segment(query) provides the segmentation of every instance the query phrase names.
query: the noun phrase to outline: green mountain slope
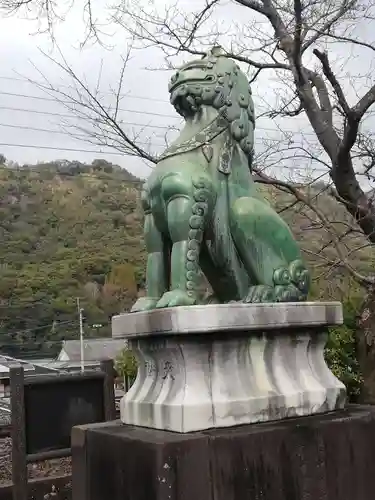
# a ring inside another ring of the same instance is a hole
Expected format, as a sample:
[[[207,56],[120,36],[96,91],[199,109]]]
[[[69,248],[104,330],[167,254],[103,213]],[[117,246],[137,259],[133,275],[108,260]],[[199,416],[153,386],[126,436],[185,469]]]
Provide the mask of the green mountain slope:
[[[9,352],[42,350],[40,354],[58,351],[60,338],[77,338],[77,314],[76,297],[80,297],[85,316],[85,334],[89,336],[109,335],[111,314],[128,307],[135,299],[138,285],[142,284],[144,261],[142,238],[142,216],[139,204],[139,180],[123,169],[99,160],[88,166],[77,163],[59,162],[15,170],[2,167],[0,172],[0,347]]]
[[[145,260],[142,232],[142,212],[140,206],[140,191],[141,181],[125,170],[101,160],[96,160],[90,165],[64,161],[16,169],[0,166],[0,351],[20,355],[31,354],[40,356],[58,353],[61,339],[78,338],[78,319],[76,298],[80,297],[85,317],[84,328],[86,336],[110,336],[110,319],[113,314],[127,309],[137,296],[137,291],[143,287]],[[313,298],[341,299],[352,285],[345,271],[329,262],[336,259],[337,253],[330,242],[332,238],[311,209],[293,203],[291,196],[269,187],[261,187],[265,194],[291,226],[317,279],[313,292]],[[352,222],[343,208],[328,195],[320,194],[316,190],[308,193],[313,203],[322,210],[342,235]],[[342,240],[349,252],[357,246],[363,249],[351,254],[352,263],[364,272],[372,266],[372,256],[357,233],[350,233]]]

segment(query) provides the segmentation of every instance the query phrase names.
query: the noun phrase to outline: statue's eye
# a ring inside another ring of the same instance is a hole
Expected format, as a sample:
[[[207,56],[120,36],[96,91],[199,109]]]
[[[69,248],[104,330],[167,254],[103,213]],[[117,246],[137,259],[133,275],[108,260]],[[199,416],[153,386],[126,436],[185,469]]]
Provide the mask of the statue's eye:
[[[214,76],[212,75],[207,75],[205,78],[205,80],[210,81],[214,81]]]

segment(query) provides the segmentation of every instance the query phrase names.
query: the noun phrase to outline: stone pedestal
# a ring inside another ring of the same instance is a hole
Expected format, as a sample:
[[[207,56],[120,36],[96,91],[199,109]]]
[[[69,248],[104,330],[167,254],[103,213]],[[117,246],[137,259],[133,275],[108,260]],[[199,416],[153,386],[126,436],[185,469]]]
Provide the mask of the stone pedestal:
[[[94,424],[74,428],[72,434],[73,500],[244,500],[373,500],[375,488],[375,407],[350,406],[345,409],[323,415],[286,419],[281,421],[210,430],[186,434],[130,426],[117,423]]]
[[[331,372],[325,362],[323,353],[327,338],[327,326],[342,324],[342,308],[340,303],[310,303],[244,304],[234,303],[225,305],[182,307],[119,315],[113,318],[112,329],[114,337],[127,339],[139,362],[138,374],[134,384],[121,401],[121,421],[128,424],[183,433],[188,432],[323,413],[343,408],[345,403],[346,388]]]

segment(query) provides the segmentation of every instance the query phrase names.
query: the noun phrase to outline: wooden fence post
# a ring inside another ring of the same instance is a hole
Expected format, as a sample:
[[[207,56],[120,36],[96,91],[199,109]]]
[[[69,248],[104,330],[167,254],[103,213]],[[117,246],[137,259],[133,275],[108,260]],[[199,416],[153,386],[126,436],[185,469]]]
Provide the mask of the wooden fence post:
[[[114,365],[113,360],[105,360],[100,362],[100,366],[105,375],[104,380],[104,413],[105,421],[111,421],[116,419],[115,393],[114,388]]]
[[[11,427],[12,449],[12,471],[13,493],[13,500],[27,500],[28,496],[28,483],[27,470],[26,447],[25,419],[24,390],[24,368],[20,365],[12,365],[9,370],[10,376],[11,404]]]

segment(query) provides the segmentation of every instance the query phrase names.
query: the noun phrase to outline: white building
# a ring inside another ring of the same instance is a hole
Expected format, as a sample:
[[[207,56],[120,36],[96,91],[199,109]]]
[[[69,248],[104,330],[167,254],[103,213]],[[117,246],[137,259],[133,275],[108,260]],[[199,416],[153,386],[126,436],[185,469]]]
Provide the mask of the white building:
[[[104,360],[110,359],[115,360],[120,353],[127,345],[125,340],[106,338],[96,338],[92,339],[85,339],[83,343],[83,355],[85,364],[88,362],[92,363],[93,362],[97,363]],[[81,360],[81,345],[80,340],[67,340],[64,341],[60,352],[57,359],[58,361],[75,362],[79,363]]]

